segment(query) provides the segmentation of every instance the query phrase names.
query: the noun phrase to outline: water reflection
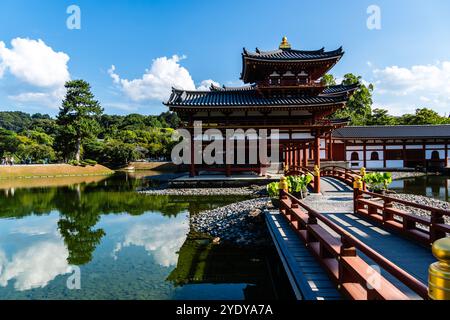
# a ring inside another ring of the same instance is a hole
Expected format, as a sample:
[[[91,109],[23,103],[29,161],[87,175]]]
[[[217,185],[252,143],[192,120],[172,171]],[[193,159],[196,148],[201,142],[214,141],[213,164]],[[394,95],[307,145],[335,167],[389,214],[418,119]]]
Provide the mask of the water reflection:
[[[213,298],[217,299],[272,298],[276,296],[267,265],[275,266],[276,262],[269,260],[267,252],[251,252],[231,247],[213,246],[205,235],[194,234],[190,229],[189,216],[203,210],[220,206],[246,198],[145,196],[137,193],[136,189],[146,185],[144,180],[121,175],[108,178],[67,181],[53,181],[49,187],[42,187],[34,183],[29,185],[9,182],[0,183],[0,239],[0,299],[186,299]],[[72,265],[82,266],[82,290],[70,290],[65,286]]]
[[[426,196],[428,197],[446,201],[450,201],[450,177],[446,176],[433,176],[425,176],[413,178],[409,179],[397,180],[393,182],[390,188],[398,192],[408,193],[413,194]]]

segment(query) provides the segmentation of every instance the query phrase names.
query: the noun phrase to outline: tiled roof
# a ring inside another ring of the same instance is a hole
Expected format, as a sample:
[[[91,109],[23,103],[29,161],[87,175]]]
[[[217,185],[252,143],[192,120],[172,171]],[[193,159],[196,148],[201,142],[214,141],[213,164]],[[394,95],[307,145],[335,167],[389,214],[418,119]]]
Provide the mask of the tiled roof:
[[[212,83],[210,90],[213,91],[245,91],[254,90],[256,87],[256,85],[250,85],[238,87],[231,87],[221,86],[223,87],[216,86],[213,84]]]
[[[303,60],[307,61],[314,60],[321,60],[333,58],[341,58],[344,53],[342,47],[338,49],[333,51],[325,51],[323,48],[319,50],[312,51],[298,50],[286,49],[282,49],[271,51],[261,51],[257,48],[255,52],[249,52],[244,48],[243,56],[246,58],[256,60],[269,60],[294,61]]]
[[[348,98],[348,93],[354,90],[358,86],[337,86],[328,88],[324,93],[316,96],[303,96],[277,97],[266,98],[257,93],[255,88],[246,87],[229,89],[219,89],[216,87],[211,91],[186,91],[177,89],[173,89],[172,95],[165,104],[172,107],[201,107],[246,106],[294,106],[325,105],[341,103],[347,102]]]
[[[375,138],[450,138],[450,125],[412,125],[408,126],[366,126],[346,127],[338,129],[333,132],[333,137],[345,139]]]

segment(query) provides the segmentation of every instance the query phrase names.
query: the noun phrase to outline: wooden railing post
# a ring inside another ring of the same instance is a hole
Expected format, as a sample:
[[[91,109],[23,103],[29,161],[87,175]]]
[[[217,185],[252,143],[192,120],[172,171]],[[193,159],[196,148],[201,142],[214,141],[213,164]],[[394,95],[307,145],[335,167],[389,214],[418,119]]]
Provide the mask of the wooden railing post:
[[[362,196],[362,184],[360,180],[356,179],[355,180],[353,184],[354,195],[353,199],[354,205],[354,213],[356,214],[358,210],[359,206],[359,202],[358,201]]]
[[[431,211],[431,221],[429,228],[430,240],[430,244],[434,243],[435,241],[446,237],[446,233],[440,230],[435,226],[438,224],[445,224],[445,220],[444,219],[443,214],[437,211]]]
[[[341,260],[345,257],[352,257],[357,256],[356,249],[348,240],[345,236],[341,236],[341,245],[339,254],[337,258],[338,262],[338,285],[341,290],[342,285],[348,282],[355,282],[356,280],[353,274],[347,270],[343,261]]]
[[[383,208],[383,212],[382,216],[383,220],[383,224],[387,223],[386,222],[394,219],[394,217],[393,213],[390,212],[386,209],[389,209],[393,207],[393,205],[391,201],[385,199],[384,201]]]

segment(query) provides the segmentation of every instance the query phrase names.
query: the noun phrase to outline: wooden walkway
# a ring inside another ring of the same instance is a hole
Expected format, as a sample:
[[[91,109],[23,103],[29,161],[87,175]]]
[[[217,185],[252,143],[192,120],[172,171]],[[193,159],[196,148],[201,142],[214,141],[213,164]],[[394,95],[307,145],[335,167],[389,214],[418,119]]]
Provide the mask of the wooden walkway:
[[[321,179],[322,195],[310,195],[303,201],[307,205],[323,214],[358,239],[415,277],[423,283],[427,283],[429,265],[437,260],[431,254],[431,248],[422,246],[399,235],[388,231],[370,221],[361,218],[353,213],[353,191],[345,184],[334,178],[325,177]],[[326,276],[325,272],[319,273],[316,268],[321,268],[319,264],[313,264],[314,258],[310,255],[304,244],[293,231],[284,217],[272,212],[267,218],[269,228],[278,248],[280,254],[288,257],[294,254],[288,251],[303,252],[295,259],[286,259],[290,273],[298,273],[297,278],[304,279],[308,279],[310,270],[314,276]],[[414,299],[419,297],[383,270],[381,270],[382,275],[394,284],[399,286],[409,297]],[[332,282],[323,280],[319,284],[317,292],[332,293],[330,285],[336,288]],[[322,224],[329,233],[337,238],[337,234]],[[369,258],[361,255],[368,264],[373,264]],[[329,297],[323,293],[323,299],[338,297],[333,294]],[[286,247],[282,247],[279,243],[284,241]],[[302,263],[308,263],[308,268],[304,267]],[[299,288],[304,290],[305,286],[300,285]],[[278,222],[276,228],[274,222]],[[305,299],[309,299],[305,293]]]
[[[277,211],[270,211],[266,216],[267,225],[293,289],[298,300],[338,300],[342,298],[334,284],[324,272],[319,264],[311,254],[300,239],[290,227],[285,218]]]

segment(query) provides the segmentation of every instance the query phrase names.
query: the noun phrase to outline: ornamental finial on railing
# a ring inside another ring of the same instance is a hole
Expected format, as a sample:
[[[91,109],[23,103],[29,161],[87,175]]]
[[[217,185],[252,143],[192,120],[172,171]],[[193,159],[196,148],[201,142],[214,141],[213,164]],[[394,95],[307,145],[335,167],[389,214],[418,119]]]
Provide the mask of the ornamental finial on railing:
[[[363,179],[366,175],[366,168],[364,167],[363,166],[360,170],[360,174]]]
[[[279,190],[282,190],[286,192],[289,192],[289,187],[286,177],[282,176],[280,179],[279,185],[278,186]]]
[[[359,190],[362,191],[363,189],[363,185],[362,178],[360,176],[356,176],[354,179],[353,187],[355,190]]]
[[[432,247],[432,254],[440,261],[430,265],[429,270],[429,297],[434,300],[450,300],[450,238],[448,237],[435,241]]]
[[[314,174],[316,177],[320,177],[320,167],[317,165],[315,165],[314,170]]]

